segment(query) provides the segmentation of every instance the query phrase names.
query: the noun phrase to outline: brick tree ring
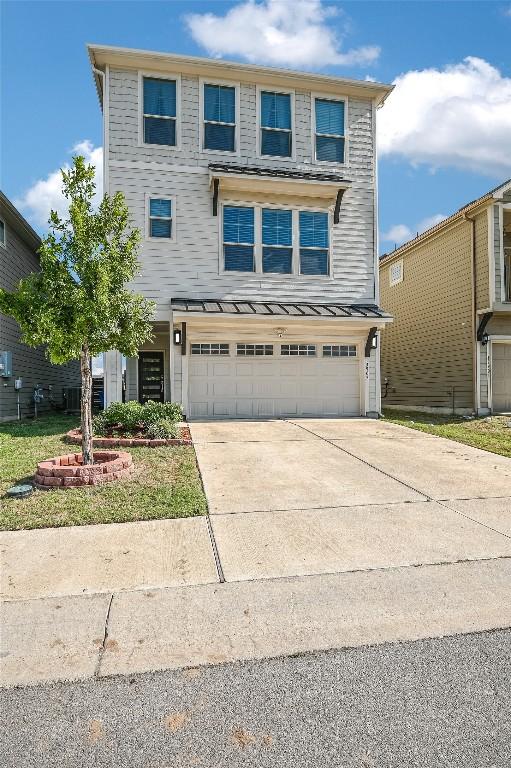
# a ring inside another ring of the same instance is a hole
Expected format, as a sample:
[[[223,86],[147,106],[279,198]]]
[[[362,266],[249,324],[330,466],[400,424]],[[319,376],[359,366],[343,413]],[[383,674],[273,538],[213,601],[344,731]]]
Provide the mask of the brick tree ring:
[[[106,451],[102,452],[94,451],[94,465],[83,466],[82,454],[74,453],[57,457],[38,463],[36,473],[34,477],[34,485],[39,489],[48,490],[52,488],[64,488],[104,484],[129,477],[134,468],[131,454],[127,452]]]

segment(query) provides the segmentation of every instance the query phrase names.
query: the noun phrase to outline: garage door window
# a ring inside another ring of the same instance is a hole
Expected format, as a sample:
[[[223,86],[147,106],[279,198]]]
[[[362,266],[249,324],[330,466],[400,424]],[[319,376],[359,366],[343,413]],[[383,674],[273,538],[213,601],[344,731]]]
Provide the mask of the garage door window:
[[[237,356],[269,356],[273,355],[273,345],[255,344],[237,344]]]
[[[314,357],[316,354],[316,345],[298,344],[290,344],[286,345],[281,345],[281,356],[305,356]]]
[[[229,355],[229,344],[217,343],[196,343],[191,345],[191,355]]]
[[[357,353],[357,349],[355,345],[323,345],[323,357],[356,357]]]

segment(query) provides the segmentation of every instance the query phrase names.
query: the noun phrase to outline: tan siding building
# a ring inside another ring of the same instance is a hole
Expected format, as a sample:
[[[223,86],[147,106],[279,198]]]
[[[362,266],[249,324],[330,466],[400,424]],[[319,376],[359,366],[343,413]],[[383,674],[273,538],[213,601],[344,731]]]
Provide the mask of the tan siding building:
[[[394,323],[384,330],[381,347],[382,406],[394,408],[486,413],[511,410],[511,293],[507,283],[509,271],[506,246],[511,236],[511,183],[507,182],[408,243],[381,258],[380,265],[380,291],[382,307],[394,317]]]

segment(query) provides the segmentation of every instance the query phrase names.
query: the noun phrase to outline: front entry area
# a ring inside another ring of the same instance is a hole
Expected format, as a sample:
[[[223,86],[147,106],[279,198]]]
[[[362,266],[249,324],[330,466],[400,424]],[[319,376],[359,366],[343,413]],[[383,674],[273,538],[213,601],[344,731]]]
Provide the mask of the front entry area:
[[[160,402],[164,402],[164,353],[159,351],[140,351],[138,361],[138,384],[139,402],[143,404],[150,400]]]
[[[361,400],[361,348],[357,343],[266,343],[238,343],[231,341],[215,343],[190,343],[189,372],[189,418],[269,418],[297,416],[360,416],[362,411]]]

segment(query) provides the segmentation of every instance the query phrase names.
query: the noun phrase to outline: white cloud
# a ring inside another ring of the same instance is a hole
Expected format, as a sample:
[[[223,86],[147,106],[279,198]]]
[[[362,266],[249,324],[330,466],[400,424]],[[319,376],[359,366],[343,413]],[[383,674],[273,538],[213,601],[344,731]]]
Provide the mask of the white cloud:
[[[386,232],[381,234],[380,238],[382,242],[390,242],[399,245],[413,238],[418,234],[422,233],[434,226],[447,217],[443,214],[435,214],[424,219],[413,229],[404,224],[398,224],[393,226]]]
[[[51,209],[58,211],[61,216],[65,216],[67,212],[67,202],[62,193],[62,180],[60,168],[51,172],[43,179],[38,180],[15,202],[17,206],[27,217],[36,228],[46,228]],[[103,193],[103,148],[94,146],[89,140],[84,140],[73,146],[70,155],[83,155],[87,163],[91,164],[95,167],[96,175],[96,191],[95,202],[98,203]],[[67,161],[62,167],[67,171],[70,167]]]
[[[468,56],[464,61],[441,70],[433,69],[406,72],[394,81],[396,87],[379,115],[378,136],[380,154],[401,156],[416,165],[425,164],[432,168],[451,167],[477,172],[499,179],[506,178],[511,170],[511,79],[504,76],[494,67],[482,59]]]
[[[193,38],[213,56],[240,56],[253,63],[266,63],[274,65],[308,66],[314,68],[330,65],[363,65],[373,62],[378,58],[380,50],[377,46],[365,46],[345,51],[341,50],[344,39],[349,30],[347,20],[340,21],[340,10],[323,4],[321,0],[264,0],[260,2],[246,0],[231,8],[223,17],[212,13],[188,14],[185,19]],[[338,21],[336,30],[327,23],[335,17]]]

